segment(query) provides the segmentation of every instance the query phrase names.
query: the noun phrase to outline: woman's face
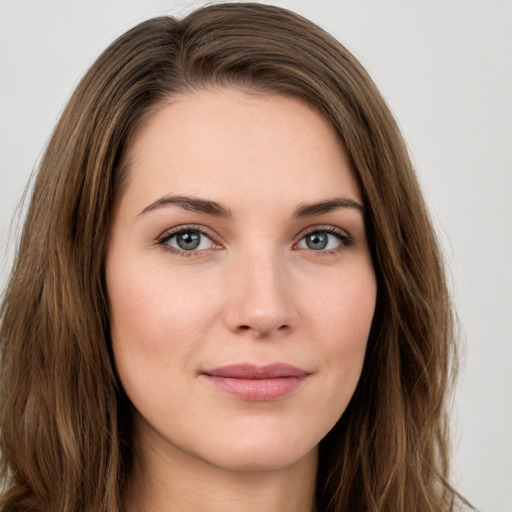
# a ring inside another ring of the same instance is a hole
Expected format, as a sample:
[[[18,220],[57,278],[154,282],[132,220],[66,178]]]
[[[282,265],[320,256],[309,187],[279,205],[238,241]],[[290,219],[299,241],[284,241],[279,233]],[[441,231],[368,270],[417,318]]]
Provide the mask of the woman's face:
[[[319,442],[340,418],[355,390],[361,371],[376,299],[376,282],[366,237],[361,194],[345,152],[326,119],[301,101],[278,95],[251,94],[232,89],[212,89],[174,98],[152,115],[138,133],[130,149],[130,168],[127,184],[115,212],[107,261],[107,283],[110,302],[113,351],[121,382],[134,407],[136,443],[164,457],[180,456],[234,470],[280,469],[313,455]]]

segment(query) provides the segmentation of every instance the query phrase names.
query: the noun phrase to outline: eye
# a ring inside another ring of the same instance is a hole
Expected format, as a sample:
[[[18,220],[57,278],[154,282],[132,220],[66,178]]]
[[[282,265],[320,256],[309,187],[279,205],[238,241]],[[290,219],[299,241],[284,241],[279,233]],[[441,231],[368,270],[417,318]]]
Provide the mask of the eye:
[[[343,231],[333,227],[316,229],[305,234],[301,240],[297,243],[296,247],[299,249],[307,249],[319,252],[322,251],[326,252],[340,250],[345,247],[353,244],[353,242],[350,236],[349,236]]]
[[[173,252],[190,252],[207,250],[214,247],[214,243],[209,236],[199,229],[195,228],[182,228],[164,234],[158,241],[158,244]]]

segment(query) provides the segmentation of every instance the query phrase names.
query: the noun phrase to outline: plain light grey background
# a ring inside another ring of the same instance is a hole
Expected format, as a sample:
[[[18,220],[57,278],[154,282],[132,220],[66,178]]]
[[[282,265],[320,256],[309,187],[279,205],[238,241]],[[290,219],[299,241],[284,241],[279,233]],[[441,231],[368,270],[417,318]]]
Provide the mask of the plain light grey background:
[[[461,376],[454,403],[454,480],[457,487],[483,512],[512,512],[512,501],[512,65],[512,0],[467,0],[290,0],[273,2],[303,14],[331,32],[357,56],[373,76],[398,119],[407,140],[446,253],[465,344]],[[30,173],[36,165],[55,122],[78,79],[109,42],[136,23],[154,15],[171,14],[181,16],[205,1],[109,0],[0,0],[0,287],[4,287],[17,231],[8,229]]]

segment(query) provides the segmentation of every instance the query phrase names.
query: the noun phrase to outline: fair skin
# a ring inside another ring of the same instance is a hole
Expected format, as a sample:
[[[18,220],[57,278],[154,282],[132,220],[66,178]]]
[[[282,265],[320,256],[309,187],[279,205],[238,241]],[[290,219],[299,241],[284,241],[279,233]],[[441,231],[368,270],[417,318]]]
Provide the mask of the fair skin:
[[[376,298],[376,281],[366,238],[361,194],[343,148],[324,116],[295,98],[223,88],[203,90],[170,99],[147,120],[135,137],[129,152],[130,170],[126,186],[116,206],[106,267],[114,357],[121,382],[133,406],[135,464],[126,497],[127,510],[176,511],[313,512],[318,444],[344,412],[360,376]]]

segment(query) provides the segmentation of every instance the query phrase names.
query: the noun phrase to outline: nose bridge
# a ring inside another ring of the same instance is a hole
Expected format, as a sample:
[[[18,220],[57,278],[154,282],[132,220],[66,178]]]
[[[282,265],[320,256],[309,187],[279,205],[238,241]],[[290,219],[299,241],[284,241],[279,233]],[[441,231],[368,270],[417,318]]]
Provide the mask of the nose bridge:
[[[248,248],[238,255],[233,265],[227,299],[227,322],[230,329],[239,332],[248,331],[259,337],[267,336],[275,331],[286,331],[292,328],[296,321],[297,316],[290,287],[290,282],[287,278],[287,271],[284,259],[272,247],[260,247]]]

